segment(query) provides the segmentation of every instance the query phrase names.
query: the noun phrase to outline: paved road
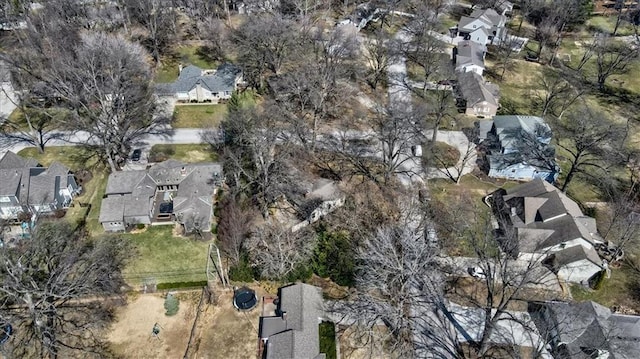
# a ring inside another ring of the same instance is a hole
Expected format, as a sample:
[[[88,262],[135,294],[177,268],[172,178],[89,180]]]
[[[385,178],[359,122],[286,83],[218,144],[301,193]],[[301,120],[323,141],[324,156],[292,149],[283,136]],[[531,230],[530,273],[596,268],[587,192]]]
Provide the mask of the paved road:
[[[17,99],[12,86],[6,83],[2,83],[0,86],[0,122],[7,117],[13,112],[16,107],[15,103]]]
[[[147,150],[152,146],[156,144],[182,144],[203,143],[203,142],[200,136],[202,129],[196,128],[185,128],[181,129],[175,129],[173,136],[168,137],[162,136],[147,136],[142,139],[142,143],[139,147]],[[68,133],[67,140],[53,140],[46,146],[67,146],[87,142],[89,138],[89,133],[82,131],[72,133]],[[17,152],[29,146],[24,144],[19,144],[14,146],[0,150],[0,156],[2,156],[9,150],[15,152]]]

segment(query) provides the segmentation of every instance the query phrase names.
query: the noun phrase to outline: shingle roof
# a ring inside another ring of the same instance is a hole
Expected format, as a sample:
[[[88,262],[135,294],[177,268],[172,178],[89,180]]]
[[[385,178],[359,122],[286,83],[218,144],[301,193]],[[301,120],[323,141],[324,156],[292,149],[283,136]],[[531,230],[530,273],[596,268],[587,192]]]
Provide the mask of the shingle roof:
[[[124,208],[125,202],[125,196],[114,195],[103,199],[102,201],[99,218],[99,222],[119,222],[123,221]]]
[[[23,168],[36,167],[40,165],[35,159],[31,158],[24,158],[10,151],[7,151],[4,156],[0,160],[0,169],[12,169]]]
[[[319,320],[323,315],[323,309],[321,289],[307,284],[294,284],[279,289],[279,305],[278,310],[285,322],[284,330],[277,332],[283,328],[282,323],[268,318],[263,318],[260,328],[260,338],[267,338],[266,354],[265,359],[310,359],[321,358],[319,343]]]
[[[120,194],[131,193],[137,184],[141,182],[146,175],[146,171],[142,170],[138,170],[134,171],[117,171],[110,174],[109,176],[105,193],[106,195],[115,194]]]
[[[607,308],[592,301],[574,303],[554,302],[537,303],[531,306],[532,316],[540,332],[549,336],[556,352],[556,356],[568,359],[591,359],[594,351],[599,350],[607,352],[608,358],[623,359],[640,358],[640,317],[613,313]],[[545,311],[547,315],[540,315]]]
[[[568,264],[578,261],[586,259],[594,264],[598,266],[602,266],[602,261],[595,250],[596,249],[590,248],[586,248],[581,245],[575,245],[557,252],[553,253],[554,259],[554,267],[559,268]]]
[[[14,196],[18,195],[18,191],[20,184],[22,176],[22,171],[13,169],[14,170],[8,169],[4,170],[0,170],[0,196]]]
[[[530,182],[522,184],[503,192],[498,191],[493,194],[499,198],[498,203],[504,203],[504,207],[496,210],[501,211],[503,216],[507,216],[513,226],[517,228],[519,241],[519,252],[532,253],[575,239],[582,238],[592,244],[597,240],[592,221],[587,220],[580,210],[576,203],[552,185],[541,179],[536,179]],[[515,212],[515,216],[512,215],[512,207]]]
[[[498,106],[498,102],[497,97],[498,87],[492,84],[485,82],[481,76],[474,72],[463,72],[458,74],[458,88],[462,96],[467,101],[467,107],[471,107],[476,104],[485,101],[494,105]]]
[[[467,66],[472,65],[480,66],[484,68],[484,49],[478,44],[472,41],[465,40],[458,43],[456,57],[456,69]]]
[[[490,9],[475,9],[470,15],[471,18],[475,18],[479,19],[493,27],[499,25],[502,15],[498,14],[495,10],[488,8]]]
[[[167,93],[188,92],[198,84],[212,92],[217,92],[234,91],[236,79],[242,72],[240,68],[228,63],[226,63],[219,66],[214,73],[208,74],[197,66],[190,65],[183,68],[175,82],[171,83],[162,83],[156,85],[156,90],[161,93]]]

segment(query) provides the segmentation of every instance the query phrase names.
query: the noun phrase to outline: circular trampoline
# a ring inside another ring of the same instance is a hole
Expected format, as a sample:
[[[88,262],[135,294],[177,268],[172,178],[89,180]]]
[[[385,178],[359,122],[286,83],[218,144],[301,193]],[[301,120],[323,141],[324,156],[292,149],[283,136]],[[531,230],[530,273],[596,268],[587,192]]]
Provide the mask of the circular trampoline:
[[[253,309],[258,303],[255,291],[246,287],[241,287],[243,288],[236,289],[234,293],[233,302],[234,307],[239,310],[243,311],[247,311]]]

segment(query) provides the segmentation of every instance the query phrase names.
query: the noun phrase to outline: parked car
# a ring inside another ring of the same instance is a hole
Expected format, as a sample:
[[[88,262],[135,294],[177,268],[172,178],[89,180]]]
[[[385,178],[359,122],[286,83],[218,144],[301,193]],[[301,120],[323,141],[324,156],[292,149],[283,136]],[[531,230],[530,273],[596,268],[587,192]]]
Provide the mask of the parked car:
[[[482,268],[478,267],[468,267],[467,271],[471,276],[477,278],[484,279],[486,278],[486,274],[484,272]]]
[[[131,159],[132,161],[136,162],[140,160],[141,158],[142,150],[140,149],[136,149],[132,152]]]

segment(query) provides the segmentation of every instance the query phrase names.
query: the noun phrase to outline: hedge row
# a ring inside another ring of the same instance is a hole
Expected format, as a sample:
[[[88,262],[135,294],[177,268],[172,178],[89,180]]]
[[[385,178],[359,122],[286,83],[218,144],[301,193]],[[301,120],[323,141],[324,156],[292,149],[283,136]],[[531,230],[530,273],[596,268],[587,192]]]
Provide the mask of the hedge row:
[[[160,283],[156,285],[157,290],[175,289],[186,288],[190,288],[203,287],[208,285],[207,281],[189,281],[185,282],[176,282],[164,283]]]

